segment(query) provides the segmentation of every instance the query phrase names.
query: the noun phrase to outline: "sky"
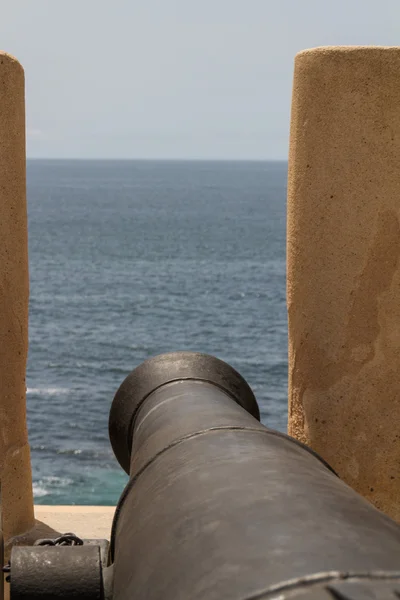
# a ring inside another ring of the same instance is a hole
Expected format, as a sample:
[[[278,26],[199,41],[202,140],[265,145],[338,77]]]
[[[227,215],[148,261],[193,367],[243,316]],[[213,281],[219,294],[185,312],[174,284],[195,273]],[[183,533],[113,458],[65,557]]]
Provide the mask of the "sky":
[[[0,49],[15,55],[26,69],[27,157],[40,158],[265,159],[287,159],[294,55],[303,49],[323,45],[400,45],[400,0],[200,0],[0,0]]]

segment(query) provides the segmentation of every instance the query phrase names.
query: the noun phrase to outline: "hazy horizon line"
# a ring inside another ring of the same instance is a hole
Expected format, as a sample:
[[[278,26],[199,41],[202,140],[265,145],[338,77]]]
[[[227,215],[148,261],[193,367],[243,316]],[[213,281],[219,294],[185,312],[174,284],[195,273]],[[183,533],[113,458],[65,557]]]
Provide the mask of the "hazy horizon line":
[[[27,156],[26,161],[77,161],[85,161],[130,162],[239,162],[276,163],[288,163],[288,158],[178,158],[112,158],[80,157],[33,157]]]

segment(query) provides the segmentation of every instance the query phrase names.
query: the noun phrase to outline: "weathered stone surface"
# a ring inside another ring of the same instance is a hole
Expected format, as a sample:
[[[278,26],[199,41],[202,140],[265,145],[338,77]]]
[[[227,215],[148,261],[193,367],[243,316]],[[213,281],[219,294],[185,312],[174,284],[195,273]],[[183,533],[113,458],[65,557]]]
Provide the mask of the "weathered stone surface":
[[[0,52],[0,476],[2,487],[4,533],[6,539],[21,534],[34,526],[33,504],[30,459],[26,424],[25,375],[28,341],[28,299],[29,291],[28,272],[25,151],[24,72],[18,61],[9,55]]]
[[[288,190],[288,276],[287,293],[289,324],[289,433],[309,445],[323,456],[351,486],[396,520],[400,520],[400,224],[400,48],[366,47],[329,47],[303,51],[296,57],[293,93]]]

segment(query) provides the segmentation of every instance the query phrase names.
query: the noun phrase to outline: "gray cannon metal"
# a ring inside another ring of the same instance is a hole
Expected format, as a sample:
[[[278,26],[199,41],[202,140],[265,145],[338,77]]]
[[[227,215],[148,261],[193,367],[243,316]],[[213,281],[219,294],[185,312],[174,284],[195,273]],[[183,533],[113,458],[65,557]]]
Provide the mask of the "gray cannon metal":
[[[110,414],[110,437],[117,459],[131,477],[117,508],[111,542],[111,557],[114,563],[114,600],[140,600],[213,599],[248,600],[304,596],[308,598],[394,598],[400,596],[400,526],[373,507],[339,479],[326,463],[309,449],[290,438],[260,424],[258,407],[250,387],[235,370],[214,357],[193,353],[172,353],[148,360],[131,373],[116,394]]]

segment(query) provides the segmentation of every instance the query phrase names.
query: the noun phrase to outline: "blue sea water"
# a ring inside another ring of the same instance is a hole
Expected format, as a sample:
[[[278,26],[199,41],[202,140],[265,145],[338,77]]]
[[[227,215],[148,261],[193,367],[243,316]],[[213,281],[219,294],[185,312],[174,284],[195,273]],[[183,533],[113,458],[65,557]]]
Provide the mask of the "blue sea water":
[[[115,504],[127,480],[111,452],[107,431],[109,410],[114,393],[130,371],[148,357],[165,351],[194,350],[213,354],[233,365],[249,382],[259,402],[263,422],[282,431],[287,427],[287,330],[285,296],[285,229],[287,163],[241,162],[29,161],[27,166],[31,297],[30,302],[30,341],[27,380],[28,425],[32,454],[35,502],[46,504]]]

